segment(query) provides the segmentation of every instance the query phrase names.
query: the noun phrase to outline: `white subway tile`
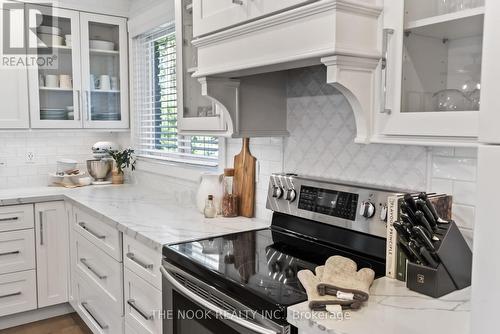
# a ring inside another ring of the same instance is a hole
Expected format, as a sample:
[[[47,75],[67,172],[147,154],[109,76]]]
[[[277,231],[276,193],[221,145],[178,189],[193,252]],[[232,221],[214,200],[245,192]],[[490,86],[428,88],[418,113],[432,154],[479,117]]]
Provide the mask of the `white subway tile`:
[[[459,229],[468,245],[471,250],[473,249],[473,230],[469,229],[465,229],[461,228]]]
[[[476,181],[477,165],[477,159],[465,158],[443,157],[433,157],[432,162],[432,176],[436,178],[441,178],[446,179],[468,181]]]
[[[455,221],[458,226],[462,228],[466,228],[473,229],[475,221],[475,209],[473,206],[469,206],[457,204],[453,204],[452,217]]]
[[[476,198],[477,194],[476,189],[477,189],[476,182],[457,181],[453,181],[453,199],[455,203],[461,204],[472,205],[472,206],[476,205]]]
[[[453,194],[453,181],[446,179],[432,178],[431,181],[430,189],[432,192],[449,194]]]

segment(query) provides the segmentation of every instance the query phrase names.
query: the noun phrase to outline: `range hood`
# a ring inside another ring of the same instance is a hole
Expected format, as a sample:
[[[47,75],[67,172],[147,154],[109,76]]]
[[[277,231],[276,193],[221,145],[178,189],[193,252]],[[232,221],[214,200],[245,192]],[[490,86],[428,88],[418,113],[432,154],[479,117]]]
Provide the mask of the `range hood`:
[[[286,76],[282,74],[284,70],[321,64],[327,66],[327,83],[333,85],[347,98],[354,112],[357,129],[356,143],[367,143],[370,137],[375,94],[376,70],[380,63],[381,55],[379,48],[379,18],[383,8],[377,4],[377,0],[321,0],[312,3],[193,40],[193,44],[198,49],[198,67],[194,75],[202,85],[202,94],[212,99],[219,104],[229,122],[229,127],[233,137],[275,135],[286,135]],[[254,124],[268,124],[269,129],[263,130]],[[273,122],[266,121],[272,112]],[[243,87],[251,87],[251,93],[247,92]],[[273,106],[274,110],[269,111],[269,104]],[[251,124],[246,123],[251,119]]]

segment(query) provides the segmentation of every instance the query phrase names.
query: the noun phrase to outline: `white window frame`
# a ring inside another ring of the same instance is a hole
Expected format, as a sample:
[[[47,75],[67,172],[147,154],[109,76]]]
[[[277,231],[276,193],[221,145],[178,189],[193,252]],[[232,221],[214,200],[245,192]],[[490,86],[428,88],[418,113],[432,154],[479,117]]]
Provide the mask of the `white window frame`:
[[[164,158],[162,157],[154,158],[150,156],[143,156],[139,154],[137,158],[137,170],[178,178],[191,181],[199,181],[200,173],[205,172],[221,172],[226,166],[226,152],[227,140],[223,137],[219,137],[218,163],[216,167],[212,166],[191,164],[183,162],[179,162],[172,158]],[[150,30],[149,26],[147,30],[134,30],[134,33],[129,35],[129,68],[132,78],[134,77],[135,65],[134,42],[134,38]],[[130,94],[131,115],[131,119],[134,119],[138,111],[135,104],[134,98],[134,94]],[[135,121],[131,123],[131,141],[133,145],[137,142],[137,131]],[[135,92],[136,87],[135,80],[131,80],[130,88],[131,92]],[[172,24],[172,22],[163,24]]]

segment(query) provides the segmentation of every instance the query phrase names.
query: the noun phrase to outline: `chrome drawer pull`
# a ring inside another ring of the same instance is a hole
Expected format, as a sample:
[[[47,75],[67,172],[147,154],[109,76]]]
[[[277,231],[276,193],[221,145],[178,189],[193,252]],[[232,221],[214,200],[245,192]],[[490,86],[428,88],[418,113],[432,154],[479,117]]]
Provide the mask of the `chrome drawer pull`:
[[[15,221],[19,219],[19,217],[12,217],[8,218],[0,218],[0,222]]]
[[[243,0],[232,0],[232,2],[233,4],[242,5],[244,4]]]
[[[146,312],[142,311],[136,304],[134,299],[129,299],[127,302],[128,305],[130,306],[141,315],[144,319],[149,320],[153,320],[154,317],[155,316],[146,314]]]
[[[91,311],[92,310],[88,307],[88,303],[86,302],[82,302],[81,305],[85,310],[97,324],[100,328],[104,330],[109,328],[109,326],[103,322],[98,319]]]
[[[0,256],[4,256],[9,255],[19,254],[20,253],[19,249],[18,251],[4,252],[6,253],[0,253]]]
[[[44,229],[43,217],[43,213],[41,210],[39,213],[40,235],[40,245],[44,246],[44,241],[43,237]]]
[[[80,222],[79,225],[80,226],[95,237],[99,239],[104,239],[107,237],[103,235],[100,235],[87,227],[85,222]]]
[[[140,260],[135,257],[135,254],[130,252],[131,253],[127,253],[126,255],[128,258],[136,263],[146,269],[151,270],[155,267],[154,266],[153,264],[147,264]]]
[[[90,271],[97,277],[102,280],[107,278],[107,276],[106,275],[102,275],[97,272],[92,266],[90,266],[85,258],[80,258],[80,262],[87,267],[89,271]]]
[[[1,295],[0,298],[1,300],[1,298],[5,298],[15,296],[21,295],[22,293],[20,290],[19,292],[11,293],[12,294]]]

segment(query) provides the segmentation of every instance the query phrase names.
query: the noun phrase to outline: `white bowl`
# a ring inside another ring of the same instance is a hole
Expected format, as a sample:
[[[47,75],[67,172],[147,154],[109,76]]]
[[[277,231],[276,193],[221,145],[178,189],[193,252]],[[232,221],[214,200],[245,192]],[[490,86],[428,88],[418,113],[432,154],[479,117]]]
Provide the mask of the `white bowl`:
[[[49,47],[52,46],[62,46],[63,44],[64,38],[60,36],[51,34],[39,33],[38,36],[41,41],[47,46]]]
[[[90,48],[93,49],[101,50],[112,51],[114,50],[115,44],[114,42],[99,40],[90,40]]]
[[[78,162],[74,160],[70,159],[61,159],[57,160],[57,171],[58,173],[65,172],[71,170],[76,169]]]
[[[61,29],[57,27],[47,26],[40,26],[36,29],[39,33],[55,35],[61,35],[62,33]]]
[[[79,185],[83,186],[87,186],[91,184],[92,182],[92,178],[87,176],[88,177],[80,177],[78,180]]]

